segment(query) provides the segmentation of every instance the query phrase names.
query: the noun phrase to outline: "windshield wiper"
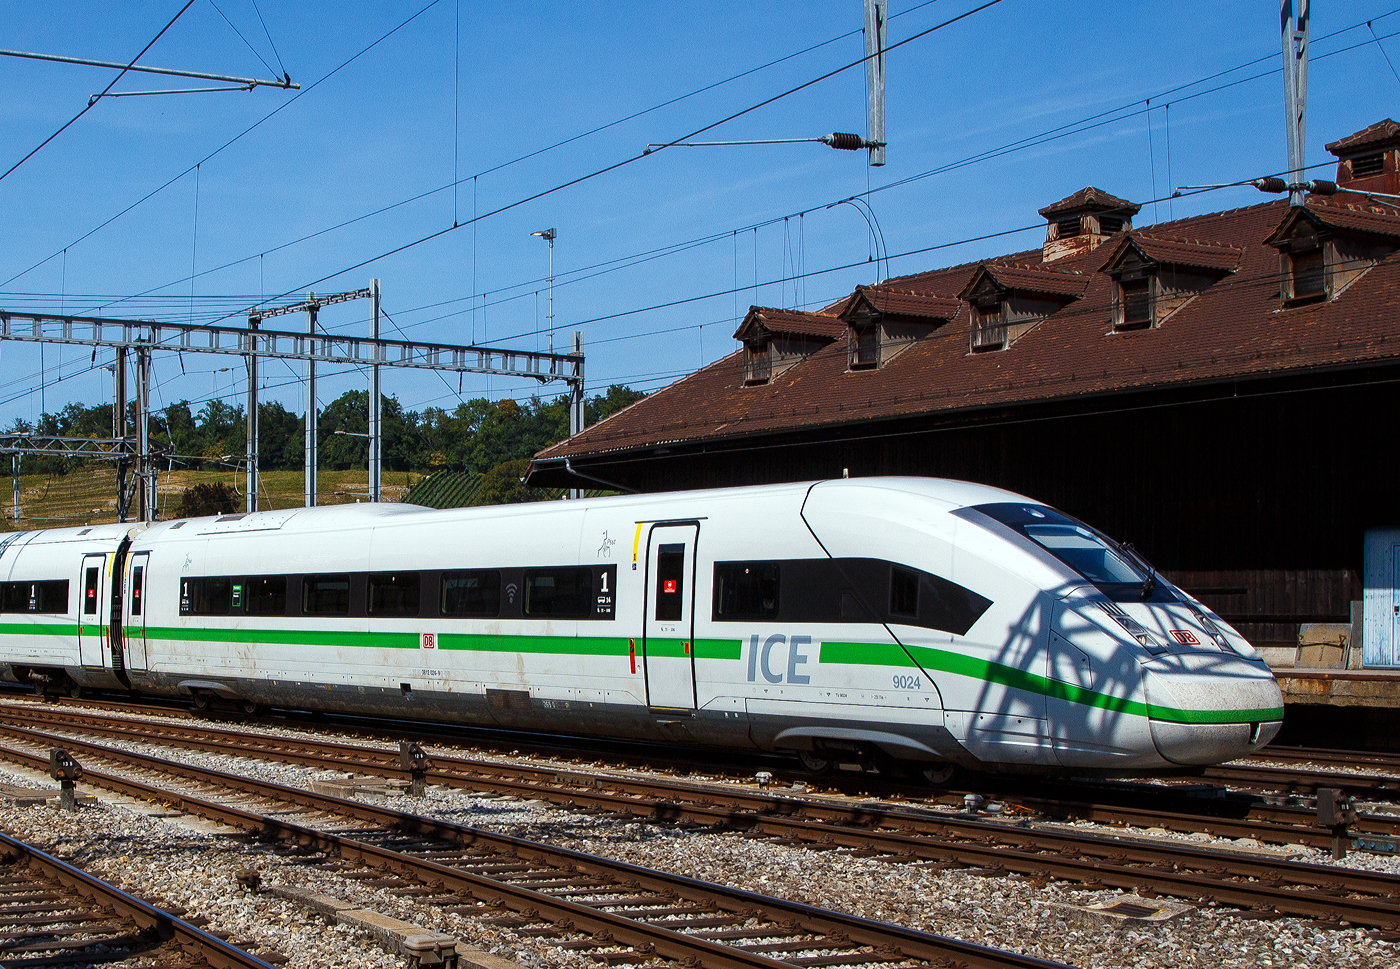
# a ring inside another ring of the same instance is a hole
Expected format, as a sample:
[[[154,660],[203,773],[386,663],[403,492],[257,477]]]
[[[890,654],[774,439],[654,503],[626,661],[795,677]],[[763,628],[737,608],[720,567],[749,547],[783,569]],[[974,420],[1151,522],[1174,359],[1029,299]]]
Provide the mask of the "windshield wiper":
[[[1125,552],[1142,567],[1146,569],[1146,576],[1140,588],[1140,599],[1147,600],[1154,594],[1157,584],[1155,569],[1143,556],[1138,553],[1132,543],[1116,543],[1121,550]]]

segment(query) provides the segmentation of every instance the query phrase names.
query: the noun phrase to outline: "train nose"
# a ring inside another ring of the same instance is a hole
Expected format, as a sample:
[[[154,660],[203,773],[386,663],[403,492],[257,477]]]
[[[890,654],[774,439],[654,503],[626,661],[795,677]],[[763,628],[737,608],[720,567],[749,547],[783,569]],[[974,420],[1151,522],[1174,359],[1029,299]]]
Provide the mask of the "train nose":
[[[1161,757],[1175,764],[1197,766],[1218,764],[1245,756],[1266,745],[1280,730],[1283,711],[1282,693],[1270,671],[1261,664],[1222,654],[1185,654],[1157,656],[1143,665],[1145,691],[1148,703],[1151,735]]]

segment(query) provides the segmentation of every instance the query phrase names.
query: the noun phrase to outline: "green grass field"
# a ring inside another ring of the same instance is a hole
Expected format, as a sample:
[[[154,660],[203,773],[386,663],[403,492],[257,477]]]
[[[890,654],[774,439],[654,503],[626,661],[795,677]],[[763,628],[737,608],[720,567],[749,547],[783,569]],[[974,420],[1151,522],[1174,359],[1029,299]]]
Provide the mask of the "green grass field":
[[[20,479],[19,520],[15,520],[12,486],[3,490],[3,530],[77,526],[116,521],[115,473],[109,466],[88,466],[63,475],[22,475]],[[244,485],[244,474],[227,470],[215,471],[178,470],[160,473],[158,487],[161,518],[172,518],[184,490],[198,483],[223,482],[238,491],[240,512]],[[261,474],[260,511],[303,506],[303,472],[299,471],[268,471]],[[368,500],[368,471],[323,471],[319,473],[318,504],[339,504]],[[401,501],[410,486],[423,476],[415,472],[384,472],[382,486],[385,501]]]

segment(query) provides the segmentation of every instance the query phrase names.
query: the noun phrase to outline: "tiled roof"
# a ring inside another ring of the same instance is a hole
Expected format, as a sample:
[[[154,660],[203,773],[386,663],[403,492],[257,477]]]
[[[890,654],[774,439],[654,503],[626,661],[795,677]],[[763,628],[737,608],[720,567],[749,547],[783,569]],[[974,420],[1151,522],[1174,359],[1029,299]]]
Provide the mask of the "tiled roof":
[[[840,304],[839,315],[844,317],[862,298],[882,313],[893,315],[948,320],[954,319],[962,306],[962,301],[956,298],[941,297],[929,294],[895,290],[880,286],[858,286],[853,294]]]
[[[1083,189],[1059,201],[1038,210],[1041,216],[1051,220],[1058,214],[1076,210],[1095,210],[1106,211],[1114,210],[1125,217],[1131,217],[1139,211],[1141,206],[1128,200],[1122,199],[1091,186]]]
[[[1385,119],[1325,146],[1328,151],[1336,155],[1351,154],[1360,149],[1370,147],[1379,147],[1392,142],[1400,142],[1400,125],[1390,119]]]
[[[1102,268],[1116,261],[1120,254],[1132,243],[1150,259],[1159,263],[1227,272],[1234,271],[1239,265],[1243,250],[1236,247],[1210,243],[1169,239],[1139,231],[1133,231],[1122,238],[1112,249]]]
[[[1077,297],[1082,296],[1090,279],[1083,273],[999,265],[988,263],[979,267],[979,272],[974,273],[960,294],[965,297],[981,274],[988,275],[1002,288],[1043,295]]]
[[[1316,215],[1327,225],[1338,228],[1400,238],[1400,216],[1393,211],[1380,208],[1366,208],[1342,204],[1314,202],[1310,200],[1307,206],[1308,211]]]
[[[764,386],[743,387],[742,353],[732,354],[540,454],[538,459],[595,456],[662,445],[689,444],[838,427],[859,422],[958,415],[993,407],[1067,402],[1092,396],[1176,388],[1341,367],[1400,362],[1400,251],[1383,258],[1333,300],[1285,309],[1280,296],[1278,253],[1263,243],[1289,212],[1286,198],[1155,226],[1152,236],[1238,249],[1238,268],[1180,307],[1160,327],[1112,333],[1112,279],[1097,270],[1104,260],[1103,248],[1065,257],[1054,264],[1081,274],[1019,268],[1039,262],[1040,249],[1006,256],[988,268],[1001,273],[1027,273],[1075,281],[1084,295],[1048,317],[1006,350],[969,354],[969,311],[917,340],[877,370],[849,371],[846,344],[833,344],[807,357]],[[901,291],[946,297],[963,290],[980,266],[969,264],[902,277],[895,283]]]
[[[831,315],[767,307],[753,306],[734,335],[734,339],[740,339],[752,320],[756,320],[771,332],[781,334],[811,336],[836,340],[846,335],[847,324]]]

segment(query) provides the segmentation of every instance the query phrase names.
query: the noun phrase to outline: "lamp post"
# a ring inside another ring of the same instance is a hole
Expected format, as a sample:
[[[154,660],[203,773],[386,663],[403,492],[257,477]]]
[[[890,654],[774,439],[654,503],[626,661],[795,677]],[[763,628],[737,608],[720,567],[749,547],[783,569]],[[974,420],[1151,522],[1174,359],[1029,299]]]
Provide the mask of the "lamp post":
[[[544,238],[549,243],[549,291],[548,310],[549,332],[549,352],[554,353],[554,273],[553,256],[554,242],[557,234],[555,228],[532,232],[531,236]]]

